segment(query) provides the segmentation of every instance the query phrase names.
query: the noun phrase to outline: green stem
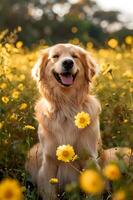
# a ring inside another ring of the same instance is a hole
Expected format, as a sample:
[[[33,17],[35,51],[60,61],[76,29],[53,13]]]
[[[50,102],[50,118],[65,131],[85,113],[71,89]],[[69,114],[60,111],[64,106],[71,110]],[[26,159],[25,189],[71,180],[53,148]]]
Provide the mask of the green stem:
[[[80,170],[70,163],[68,164],[79,173],[82,174],[82,172]]]

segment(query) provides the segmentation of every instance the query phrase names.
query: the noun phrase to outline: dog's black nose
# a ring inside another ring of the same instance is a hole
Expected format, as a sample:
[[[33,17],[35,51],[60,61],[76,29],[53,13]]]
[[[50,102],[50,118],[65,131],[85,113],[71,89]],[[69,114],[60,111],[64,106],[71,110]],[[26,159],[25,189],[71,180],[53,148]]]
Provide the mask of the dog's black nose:
[[[73,60],[69,59],[65,59],[62,63],[62,67],[66,70],[68,71],[72,69],[70,68],[72,68],[74,64]]]

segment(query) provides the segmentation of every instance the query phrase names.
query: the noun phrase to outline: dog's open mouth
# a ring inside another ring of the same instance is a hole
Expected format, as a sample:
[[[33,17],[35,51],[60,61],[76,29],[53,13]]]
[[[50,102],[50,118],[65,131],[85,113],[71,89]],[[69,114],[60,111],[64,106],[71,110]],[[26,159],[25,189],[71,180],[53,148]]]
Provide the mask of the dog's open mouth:
[[[77,71],[74,75],[68,72],[64,73],[62,73],[60,74],[54,71],[53,72],[54,76],[58,82],[64,86],[66,86],[67,87],[72,85],[73,84],[77,74]]]

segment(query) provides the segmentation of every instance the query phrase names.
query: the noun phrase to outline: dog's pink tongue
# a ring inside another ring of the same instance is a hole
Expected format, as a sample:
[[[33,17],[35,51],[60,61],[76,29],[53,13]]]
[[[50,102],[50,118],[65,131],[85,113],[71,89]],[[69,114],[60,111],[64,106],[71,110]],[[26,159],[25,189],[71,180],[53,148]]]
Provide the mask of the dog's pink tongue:
[[[64,75],[60,75],[61,80],[63,84],[67,85],[71,85],[73,82],[73,76],[71,75],[66,75],[68,76]]]

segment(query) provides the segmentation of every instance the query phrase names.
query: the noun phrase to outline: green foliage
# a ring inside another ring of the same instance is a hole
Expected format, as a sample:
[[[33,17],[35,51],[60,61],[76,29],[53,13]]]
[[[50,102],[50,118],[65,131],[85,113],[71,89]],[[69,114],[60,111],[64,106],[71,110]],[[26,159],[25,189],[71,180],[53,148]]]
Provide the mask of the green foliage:
[[[80,0],[73,4],[70,0],[64,1],[59,1],[51,0],[53,1],[37,0],[18,0],[12,0],[14,1],[6,0],[1,0],[0,3],[1,20],[0,21],[0,30],[9,29],[10,31],[14,30],[17,26],[21,26],[23,30],[19,35],[19,40],[24,41],[27,46],[31,46],[32,43],[36,43],[40,40],[44,40],[49,44],[61,42],[65,42],[75,37],[79,39],[82,43],[87,44],[88,40],[92,41],[96,47],[103,46],[105,40],[112,36],[118,39],[122,42],[123,38],[127,35],[133,35],[133,30],[128,29],[124,23],[118,17],[120,13],[117,11],[103,11],[95,1],[89,0]],[[113,32],[113,33],[109,32],[109,28],[115,24],[121,25],[122,28]],[[76,33],[71,32],[72,28],[76,26],[78,30]],[[102,24],[106,24],[107,25],[103,28]]]

